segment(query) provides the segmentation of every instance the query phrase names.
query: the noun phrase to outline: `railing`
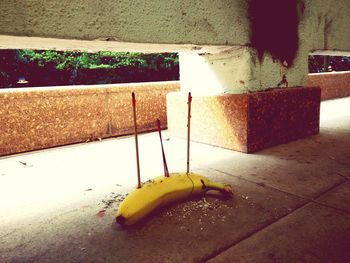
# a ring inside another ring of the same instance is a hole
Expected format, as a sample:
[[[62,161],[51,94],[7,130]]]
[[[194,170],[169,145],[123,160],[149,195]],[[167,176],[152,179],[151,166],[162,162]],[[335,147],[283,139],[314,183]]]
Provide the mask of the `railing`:
[[[180,86],[178,81],[171,82],[160,82],[129,84],[51,87],[16,89],[0,89],[0,156],[16,153],[93,140],[129,134],[133,133],[133,126],[131,96],[132,91],[136,92],[137,99],[138,125],[141,132],[156,130],[155,120],[159,118],[164,129],[167,125],[166,108],[166,93],[174,91],[178,91]]]

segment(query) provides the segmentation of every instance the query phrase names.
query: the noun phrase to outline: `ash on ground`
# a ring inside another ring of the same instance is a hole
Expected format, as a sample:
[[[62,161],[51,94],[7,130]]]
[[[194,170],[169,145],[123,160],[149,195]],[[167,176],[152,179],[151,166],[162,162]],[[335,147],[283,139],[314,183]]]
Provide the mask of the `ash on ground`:
[[[231,208],[232,203],[227,203],[227,201],[217,200],[212,200],[208,201],[205,197],[199,200],[194,200],[188,201],[177,206],[167,211],[163,211],[165,216],[174,216],[178,217],[181,221],[192,218],[196,218],[200,226],[204,221],[207,222],[209,221],[213,223],[219,221],[226,221],[226,211]]]
[[[107,209],[112,208],[112,206],[116,203],[120,203],[125,199],[126,195],[124,194],[120,194],[112,192],[106,197],[106,198],[102,200],[100,204],[104,205],[100,212],[102,211],[106,211]]]

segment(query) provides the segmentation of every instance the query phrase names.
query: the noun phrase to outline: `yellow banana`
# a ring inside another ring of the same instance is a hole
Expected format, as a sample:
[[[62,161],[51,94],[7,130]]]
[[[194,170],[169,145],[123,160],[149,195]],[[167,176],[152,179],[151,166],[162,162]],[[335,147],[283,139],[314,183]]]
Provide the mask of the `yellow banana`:
[[[232,189],[230,185],[218,183],[210,180],[204,177],[194,173],[173,173],[168,177],[160,176],[143,184],[142,187],[137,189],[128,195],[120,205],[116,217],[116,221],[120,224],[129,226],[138,222],[147,216],[157,208],[170,203],[188,198],[197,195],[203,194],[209,190],[218,190],[222,193],[232,195]]]

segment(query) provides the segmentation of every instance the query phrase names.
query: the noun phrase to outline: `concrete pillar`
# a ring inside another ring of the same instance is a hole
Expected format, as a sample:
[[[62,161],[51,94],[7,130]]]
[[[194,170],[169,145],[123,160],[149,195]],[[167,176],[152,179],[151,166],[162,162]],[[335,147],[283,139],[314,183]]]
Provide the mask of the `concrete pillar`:
[[[269,56],[265,56],[261,62],[258,60],[256,51],[249,47],[235,47],[224,52],[212,54],[190,53],[180,52],[180,72],[181,88],[184,93],[190,91],[195,95],[205,95],[225,93],[232,94],[244,93],[256,91],[262,91],[269,88],[302,86],[307,82],[308,66],[308,52],[302,52],[295,60],[295,62],[291,68],[286,63],[280,63]]]
[[[57,49],[130,51],[153,52],[185,52],[180,55],[180,73],[182,92],[193,91],[193,139],[232,149],[251,152],[276,144],[310,135],[318,132],[320,89],[305,87],[308,69],[308,53],[317,50],[350,50],[350,0],[287,0],[226,0],[214,1],[210,0],[196,1],[179,0],[175,1],[154,0],[150,1],[140,0],[131,1],[125,0],[74,0],[70,1],[52,0],[48,1],[36,0],[2,0],[0,7],[0,48],[11,48],[30,47],[40,49],[53,48]],[[175,134],[185,137],[186,133],[179,127],[186,127],[186,122],[180,116],[187,116],[186,95],[174,94],[168,97],[169,130]]]
[[[192,97],[191,129],[191,138],[192,140],[247,153],[254,152],[272,146],[313,135],[319,133],[320,94],[321,96],[320,88],[316,87],[297,87],[293,88],[273,89],[268,91],[239,94],[196,95]],[[186,138],[187,116],[187,94],[181,93],[168,93],[167,100],[168,128],[171,134],[180,137]]]
[[[320,89],[317,87],[304,87],[308,77],[308,52],[299,51],[291,66],[285,61],[278,61],[267,55],[260,60],[255,50],[249,47],[238,47],[224,52],[213,54],[180,53],[180,70],[181,92],[169,94],[167,98],[168,118],[168,127],[171,134],[186,138],[187,106],[187,92],[191,92],[193,96],[192,103],[191,123],[193,140],[243,152],[254,152],[278,144],[319,133]]]

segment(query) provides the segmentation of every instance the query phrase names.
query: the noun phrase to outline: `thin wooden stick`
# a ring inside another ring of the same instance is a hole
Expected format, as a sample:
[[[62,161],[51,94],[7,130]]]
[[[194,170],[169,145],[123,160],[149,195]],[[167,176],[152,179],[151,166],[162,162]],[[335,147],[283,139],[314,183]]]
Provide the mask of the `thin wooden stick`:
[[[139,158],[138,141],[138,137],[137,124],[136,107],[136,101],[135,94],[136,93],[132,92],[132,102],[133,110],[134,126],[135,142],[136,148],[136,152],[137,168],[138,186],[138,188],[141,188],[140,168],[139,162]]]
[[[187,174],[189,174],[190,166],[190,127],[191,109],[191,103],[192,99],[191,92],[189,92],[188,95],[188,109],[187,126],[187,159]]]
[[[164,169],[164,173],[165,177],[169,177],[169,173],[166,160],[163,144],[162,140],[161,129],[161,124],[159,119],[156,120],[158,121],[156,121],[159,134],[161,146],[163,162]]]

